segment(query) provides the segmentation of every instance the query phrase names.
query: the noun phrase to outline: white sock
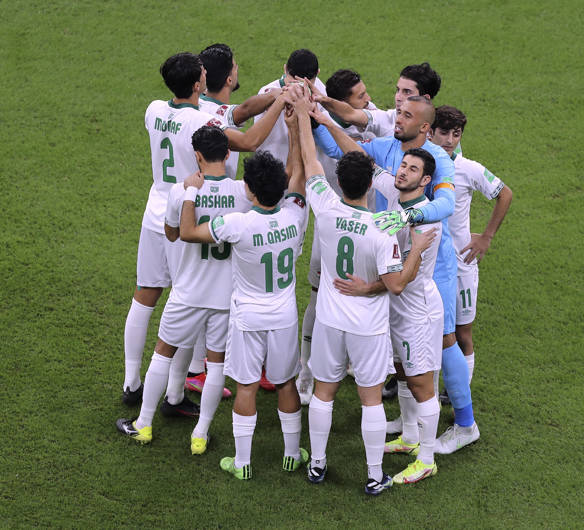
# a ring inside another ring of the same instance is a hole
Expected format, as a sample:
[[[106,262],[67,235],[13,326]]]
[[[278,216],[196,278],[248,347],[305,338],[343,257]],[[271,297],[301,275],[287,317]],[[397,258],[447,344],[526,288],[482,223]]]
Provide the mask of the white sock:
[[[223,372],[224,363],[207,362],[207,374],[200,402],[200,412],[199,419],[192,434],[193,437],[207,439],[209,428],[217,408],[221,400],[225,379]]]
[[[405,443],[414,444],[419,442],[419,434],[417,422],[417,402],[409,389],[406,381],[398,381],[398,399],[399,401],[403,428],[401,437]]]
[[[152,421],[159,401],[168,383],[168,376],[171,364],[171,359],[158,354],[155,351],[145,377],[144,389],[140,414],[136,422],[136,427],[140,429],[146,426],[152,426]]]
[[[178,348],[173,357],[169,373],[168,383],[166,391],[167,400],[172,405],[180,404],[184,398],[184,386],[189,366],[193,353],[192,348]]]
[[[147,332],[149,322],[154,308],[142,305],[133,298],[131,306],[127,316],[124,335],[125,367],[125,376],[123,388],[125,390],[128,386],[132,392],[137,390],[140,385],[140,371],[142,362],[142,358]]]
[[[205,359],[207,354],[206,343],[206,338],[204,334],[201,334],[197,340],[195,345],[191,362],[187,372],[197,374],[205,372]]]
[[[473,353],[467,356],[465,356],[466,362],[467,360],[469,375],[469,384],[471,383],[474,370],[475,358],[474,350]]]
[[[322,401],[313,394],[309,407],[309,431],[311,447],[311,463],[312,467],[324,468],[326,464],[326,450],[332,422],[332,417],[334,400],[329,402]]]
[[[278,409],[278,414],[280,419],[284,442],[284,456],[290,456],[297,460],[300,460],[300,452],[299,447],[301,431],[301,409],[292,413],[284,413]]]
[[[252,416],[243,416],[234,412],[232,413],[233,423],[233,433],[235,441],[236,454],[234,463],[235,467],[240,468],[250,463],[251,459],[251,454],[252,440],[257,420],[257,413]]]
[[[312,373],[308,365],[308,361],[311,355],[311,346],[312,334],[314,326],[317,295],[315,291],[311,290],[309,303],[305,311],[303,319],[302,328],[301,357],[301,367],[300,377],[308,379],[312,378]]]
[[[382,466],[386,429],[386,418],[384,409],[382,404],[374,406],[362,406],[362,415],[361,428],[365,449],[368,471],[368,477],[380,482],[383,477]]]
[[[420,450],[417,458],[427,465],[434,464],[434,447],[439,419],[440,409],[437,397],[435,394],[433,397],[426,401],[418,404],[418,420],[420,443]]]

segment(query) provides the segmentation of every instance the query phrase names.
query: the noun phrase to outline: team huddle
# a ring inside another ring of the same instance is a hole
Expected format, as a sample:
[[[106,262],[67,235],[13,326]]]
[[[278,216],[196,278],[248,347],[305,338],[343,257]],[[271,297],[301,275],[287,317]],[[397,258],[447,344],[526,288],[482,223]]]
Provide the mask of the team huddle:
[[[442,80],[427,62],[402,69],[395,92],[395,109],[379,110],[371,101],[361,77],[352,70],[338,70],[323,84],[319,79],[318,58],[307,49],[294,50],[284,67],[284,74],[238,106],[230,102],[238,86],[238,66],[228,45],[214,44],[197,55],[180,52],[161,65],[161,75],[174,97],[168,101],[153,101],[146,111],[145,125],[150,137],[153,181],[143,219],[138,248],[137,285],[125,326],[125,373],[123,402],[141,406],[138,418],[117,420],[117,430],[141,443],[151,443],[153,417],[162,396],[161,414],[197,418],[190,442],[192,455],[205,454],[211,441],[210,428],[221,399],[232,394],[224,387],[226,374],[238,384],[232,412],[236,456],[221,458],[220,468],[241,480],[252,479],[251,448],[257,419],[256,398],[259,387],[276,390],[284,445],[283,470],[291,472],[304,466],[311,484],[324,482],[328,466],[326,453],[336,392],[347,373],[353,374],[362,408],[361,431],[368,469],[365,493],[376,496],[395,484],[414,483],[438,473],[434,454],[449,454],[479,439],[479,431],[473,413],[470,385],[474,367],[472,332],[478,289],[478,265],[511,204],[512,191],[482,165],[462,156],[460,142],[467,119],[457,107],[432,105]],[[302,340],[299,348],[295,265],[303,247],[310,209],[315,217],[309,276],[312,291],[302,324]],[[142,385],[140,371],[149,319],[164,288],[172,287],[160,321],[157,344]],[[470,204],[475,189],[496,203],[484,233],[470,233]],[[455,424],[437,438],[440,410],[438,383],[441,369]],[[416,458],[392,478],[382,470],[383,453],[402,453]],[[381,399],[395,387],[401,415],[388,423]],[[300,446],[302,405],[308,405],[310,452]],[[235,180],[239,151],[256,151],[243,162],[243,180]],[[201,392],[200,407],[185,396],[185,388]],[[238,129],[252,116],[255,123],[244,132]]]

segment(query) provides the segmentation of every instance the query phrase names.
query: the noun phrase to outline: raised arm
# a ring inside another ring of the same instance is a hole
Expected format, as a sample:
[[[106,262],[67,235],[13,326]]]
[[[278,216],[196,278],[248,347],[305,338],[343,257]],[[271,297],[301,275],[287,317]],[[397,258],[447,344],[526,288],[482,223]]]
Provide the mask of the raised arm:
[[[208,222],[198,225],[196,224],[195,207],[195,202],[199,189],[203,186],[204,178],[200,173],[189,176],[189,182],[184,195],[180,219],[180,237],[183,241],[195,243],[215,243],[210,231]]]
[[[288,189],[288,193],[297,193],[305,197],[305,182],[306,180],[304,167],[301,155],[299,132],[299,127],[297,119],[297,115],[294,108],[286,108],[284,118],[288,128],[289,144],[289,150],[286,168],[286,171],[289,177]]]
[[[308,99],[308,95],[303,98],[298,100],[295,105],[295,110],[297,114],[299,133],[299,138],[302,160],[304,167],[304,174],[310,177],[314,175],[324,175],[324,170],[317,158],[316,147],[313,136],[309,112],[313,105]]]
[[[330,119],[321,112],[316,107],[310,111],[310,116],[322,126],[315,129],[315,137],[319,145],[325,152],[329,156],[333,158],[340,158],[343,153],[354,151],[360,151],[366,154],[365,150]],[[323,127],[327,129],[324,132]]]
[[[236,107],[233,112],[233,120],[236,125],[239,126],[246,122],[250,118],[264,112],[269,106],[273,104],[282,91],[281,89],[275,88],[263,94],[252,96]]]

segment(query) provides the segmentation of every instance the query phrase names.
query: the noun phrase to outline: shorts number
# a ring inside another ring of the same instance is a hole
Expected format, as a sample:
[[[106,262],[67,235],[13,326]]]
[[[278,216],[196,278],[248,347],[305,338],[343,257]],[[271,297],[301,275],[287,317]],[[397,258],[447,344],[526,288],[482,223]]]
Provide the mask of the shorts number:
[[[464,289],[459,292],[462,302],[462,308],[464,309],[468,307],[472,307],[471,292],[470,288],[469,288],[465,290]],[[466,297],[465,295],[466,292]]]
[[[223,242],[219,245],[211,246],[211,255],[214,259],[219,260],[223,260],[227,259],[230,255],[231,244],[227,242]],[[209,260],[209,244],[204,242],[201,246],[201,260]],[[204,215],[199,219],[198,223],[199,225],[210,221],[210,216]]]
[[[352,239],[346,236],[344,236],[339,239],[337,247],[336,270],[339,277],[343,279],[348,279],[346,274],[353,274],[354,270],[353,258],[354,256],[354,243]]]
[[[407,341],[403,341],[402,344],[402,346],[406,348],[406,351],[407,355],[406,360],[409,361],[410,357],[410,346],[408,342]]]
[[[173,150],[172,144],[169,138],[164,138],[160,145],[161,149],[168,149],[168,157],[164,160],[162,165],[163,181],[171,183],[176,183],[176,177],[168,174],[167,169],[174,167],[174,163]]]
[[[294,263],[293,256],[293,252],[292,248],[286,248],[277,256],[277,268],[279,273],[286,276],[277,279],[277,284],[278,288],[283,289],[292,283],[294,277],[293,274],[293,267]],[[268,252],[263,254],[259,262],[265,265],[265,286],[266,292],[273,292],[274,285],[273,270],[273,256],[272,252]]]

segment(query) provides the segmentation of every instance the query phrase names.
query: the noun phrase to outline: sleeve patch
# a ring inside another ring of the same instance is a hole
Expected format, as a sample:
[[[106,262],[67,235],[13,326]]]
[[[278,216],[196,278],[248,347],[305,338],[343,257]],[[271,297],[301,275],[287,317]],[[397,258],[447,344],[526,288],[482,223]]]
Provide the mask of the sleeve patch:
[[[216,113],[217,115],[224,116],[228,108],[228,106],[226,105],[222,105],[217,108]]]
[[[222,130],[226,129],[225,128],[225,126],[217,119],[213,118],[206,123],[207,126],[212,126],[220,128]]]
[[[212,222],[212,227],[214,230],[223,225],[224,225],[224,218],[221,216],[217,216],[219,217],[214,218]]]
[[[399,247],[397,243],[394,243],[393,246],[393,253],[392,258],[395,259],[400,259],[400,256]]]
[[[301,195],[297,193],[290,193],[285,197],[288,198],[292,198],[294,203],[298,205],[301,208],[305,208],[306,204],[306,202],[305,198]]]
[[[490,172],[487,168],[485,168],[484,175],[484,177],[489,181],[487,182],[492,183],[495,178],[495,175]]]
[[[452,183],[448,183],[444,182],[435,186],[433,190],[435,192],[440,189],[447,188],[445,189],[450,189],[453,191],[456,189]]]

